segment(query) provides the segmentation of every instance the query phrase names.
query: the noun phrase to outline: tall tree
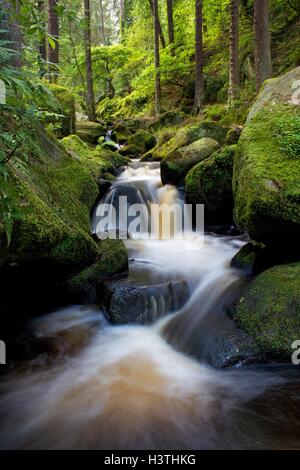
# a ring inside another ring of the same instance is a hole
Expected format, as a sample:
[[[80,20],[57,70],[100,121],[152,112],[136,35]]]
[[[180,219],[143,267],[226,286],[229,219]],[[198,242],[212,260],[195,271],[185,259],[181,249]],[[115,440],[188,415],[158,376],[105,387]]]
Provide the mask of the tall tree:
[[[161,25],[160,21],[159,16],[158,6],[157,7],[157,18],[158,26],[157,24],[158,30],[158,32],[161,43],[163,50],[166,46],[166,43]],[[152,13],[155,22],[155,9],[154,0],[149,0],[150,9]],[[158,2],[156,2],[157,4],[158,5]]]
[[[84,0],[84,13],[85,17],[84,38],[85,50],[86,72],[86,78],[87,88],[86,99],[87,105],[88,117],[90,121],[95,121],[95,99],[93,81],[92,61],[91,50],[91,19],[90,0]]]
[[[256,85],[257,91],[259,91],[263,82],[272,76],[271,40],[269,25],[269,0],[254,0],[254,18],[255,40],[255,54],[256,76]]]
[[[22,64],[22,38],[21,29],[18,17],[20,5],[18,0],[15,1],[1,0],[0,4],[1,8],[0,29],[2,30],[0,34],[2,38],[8,42],[8,48],[14,51],[9,60],[10,65],[17,68],[21,68]]]
[[[154,29],[154,46],[155,52],[155,114],[158,115],[160,114],[161,90],[160,71],[160,59],[159,28],[159,19],[158,0],[153,0],[153,7]]]
[[[101,31],[102,35],[102,39],[103,45],[107,45],[107,41],[105,29],[104,14],[103,4],[103,0],[99,0],[100,13]]]
[[[229,106],[232,106],[238,97],[239,93],[240,79],[239,49],[239,16],[240,0],[231,0],[230,5],[230,66],[229,89]]]
[[[59,69],[58,71],[59,61],[59,18],[57,9],[58,5],[58,0],[48,0],[48,32],[52,39],[49,44],[48,49],[49,74],[50,81],[54,82],[57,80]]]
[[[195,31],[196,35],[195,46],[195,93],[194,108],[193,112],[196,115],[200,113],[202,109],[204,90],[203,61],[204,63],[203,56],[203,9],[202,0],[195,0]]]
[[[171,45],[171,49],[173,55],[174,53],[174,43],[175,39],[174,28],[173,7],[173,0],[167,0],[167,4],[168,20],[168,26],[169,44]]]
[[[39,16],[39,20],[42,26],[39,35],[39,41],[38,48],[39,46],[40,64],[40,74],[41,76],[45,75],[46,71],[47,53],[47,44],[45,30],[45,0],[39,0],[37,4]]]

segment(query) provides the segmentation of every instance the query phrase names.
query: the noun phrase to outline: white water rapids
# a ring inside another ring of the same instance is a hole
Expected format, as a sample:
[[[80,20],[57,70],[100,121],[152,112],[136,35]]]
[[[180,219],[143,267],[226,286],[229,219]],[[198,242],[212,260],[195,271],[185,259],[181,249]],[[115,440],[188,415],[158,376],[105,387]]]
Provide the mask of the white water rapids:
[[[151,326],[128,325],[111,326],[97,307],[72,306],[34,320],[30,327],[35,338],[46,343],[45,352],[3,378],[0,387],[0,449],[184,449],[299,448],[299,407],[288,380],[280,370],[247,368],[216,370],[188,355],[198,355],[198,347],[211,333],[214,324],[206,331],[207,318],[222,315],[240,279],[239,273],[229,268],[230,260],[243,243],[238,237],[219,237],[206,234],[203,250],[192,250],[185,244],[199,244],[197,236],[187,241],[144,241],[130,240],[126,242],[130,255],[130,280],[148,284],[174,280],[184,280],[189,284],[190,300],[180,311],[160,319]],[[174,187],[161,187],[158,165],[133,162],[119,178],[106,197],[112,198],[117,185],[135,187],[141,198],[150,201],[180,198]],[[197,351],[188,349],[195,342]]]

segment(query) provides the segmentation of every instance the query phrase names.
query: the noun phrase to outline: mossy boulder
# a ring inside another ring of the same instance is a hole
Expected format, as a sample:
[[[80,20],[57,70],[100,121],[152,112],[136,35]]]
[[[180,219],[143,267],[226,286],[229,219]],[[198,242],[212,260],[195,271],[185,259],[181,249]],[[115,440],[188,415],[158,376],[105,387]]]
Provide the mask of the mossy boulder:
[[[267,241],[286,240],[290,243],[299,240],[300,228],[300,107],[292,104],[268,104],[253,117],[247,124],[242,133],[235,158],[233,183],[235,204],[234,213],[236,223],[241,228],[249,232],[250,237],[258,241]]]
[[[247,122],[251,121],[265,106],[270,104],[271,102],[273,106],[284,104],[291,103],[293,95],[297,100],[299,97],[295,85],[300,79],[300,67],[298,67],[279,77],[270,79],[265,81],[258,96],[255,101],[248,115]]]
[[[183,122],[186,117],[185,113],[176,111],[167,111],[159,116],[157,120],[155,122],[151,123],[149,127],[152,129],[157,130],[164,127],[177,125]]]
[[[119,145],[113,141],[111,140],[103,142],[101,142],[99,143],[104,150],[110,150],[114,152],[119,151]]]
[[[98,142],[99,137],[104,136],[106,135],[107,131],[106,127],[104,123],[102,124],[94,122],[88,121],[81,121],[76,123],[76,135],[81,138],[80,139],[89,144],[96,145]]]
[[[63,117],[56,119],[58,118],[47,118],[47,123],[51,122],[54,124],[58,124],[61,126],[57,132],[59,137],[63,137],[74,133],[76,128],[76,102],[74,94],[68,89],[62,86],[55,84],[48,84],[48,87],[59,105],[59,113]]]
[[[224,143],[226,134],[223,128],[218,124],[212,121],[202,121],[204,122],[187,126],[178,131],[175,136],[168,141],[161,147],[157,150],[156,154],[157,158],[161,160],[169,156],[182,147],[185,147],[203,138],[208,138],[212,139],[216,141],[220,144]]]
[[[128,138],[128,145],[132,145],[138,148],[139,150],[140,155],[141,155],[155,147],[156,143],[156,139],[154,135],[149,132],[143,130],[139,130],[138,132]]]
[[[66,282],[65,287],[72,301],[83,302],[87,301],[94,302],[96,301],[96,287],[102,282],[111,278],[117,278],[126,275],[128,271],[128,255],[124,243],[120,240],[112,240],[109,239],[101,241],[98,260],[92,265],[72,277]]]
[[[234,310],[234,318],[243,329],[255,339],[265,357],[290,361],[293,350],[292,343],[300,338],[300,263],[293,263],[295,264],[283,265],[274,267],[262,273],[250,283],[243,293],[241,298]]]
[[[130,158],[136,158],[140,156],[140,150],[136,145],[132,144],[128,144],[121,148],[119,152],[122,156]]]
[[[61,143],[67,152],[87,165],[92,172],[96,179],[103,178],[105,173],[110,173],[114,176],[120,167],[126,165],[127,159],[118,153],[104,148],[100,145],[92,146],[83,141],[77,135],[72,135],[61,140]]]
[[[190,170],[185,179],[186,189],[186,194],[188,202],[196,204],[205,204],[205,216],[211,221],[222,222],[228,222],[232,221],[233,213],[233,203],[232,181],[234,157],[236,150],[236,146],[230,146],[216,152],[210,157],[199,163]]]
[[[0,214],[1,220],[0,229],[0,265],[3,290],[1,300],[6,310],[22,314],[26,311],[30,312],[44,304],[48,305],[56,299],[61,299],[63,293],[59,288],[71,273],[76,273],[111,255],[107,251],[114,250],[113,243],[119,243],[113,240],[108,247],[100,242],[96,243],[91,235],[90,214],[99,193],[96,180],[84,153],[84,157],[67,153],[55,138],[47,134],[39,124],[6,111],[0,115],[0,133],[7,132],[22,135],[25,131],[27,136],[21,152],[16,152],[19,160],[12,158],[7,168],[8,174],[0,176],[0,187],[6,187],[6,204],[2,204],[0,192]],[[68,141],[75,142],[79,137],[69,135]],[[7,232],[10,236],[10,244],[7,243]],[[21,163],[24,153],[28,158]],[[116,264],[111,261],[111,272]],[[7,226],[3,225],[1,221],[8,221]],[[102,161],[100,156],[98,162]]]
[[[238,252],[231,261],[231,267],[241,270],[244,274],[248,276],[252,276],[256,275],[264,270],[269,267],[267,261],[266,256],[266,249],[265,245],[252,241],[245,244]]]
[[[177,185],[184,181],[185,177],[191,168],[201,161],[205,159],[211,155],[220,147],[218,142],[209,138],[202,138],[185,147],[179,149],[172,154],[161,161],[161,176],[163,184],[170,184]]]
[[[242,130],[242,126],[232,126],[228,131],[226,135],[226,139],[225,141],[226,145],[233,145],[238,143]]]

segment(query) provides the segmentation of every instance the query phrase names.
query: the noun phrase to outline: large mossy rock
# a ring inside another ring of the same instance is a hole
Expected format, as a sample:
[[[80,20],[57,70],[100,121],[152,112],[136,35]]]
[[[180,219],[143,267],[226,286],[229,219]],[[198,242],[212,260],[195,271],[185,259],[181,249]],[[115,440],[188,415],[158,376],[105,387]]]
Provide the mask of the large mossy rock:
[[[66,282],[65,287],[71,300],[78,302],[84,302],[88,301],[93,303],[97,301],[97,295],[96,290],[97,286],[107,279],[124,275],[128,273],[128,255],[124,243],[120,240],[108,240],[103,240],[99,246],[99,256],[96,262],[79,273],[74,275]]]
[[[224,143],[226,134],[223,128],[218,124],[212,121],[204,121],[197,124],[190,125],[183,128],[176,133],[174,137],[169,140],[155,152],[156,160],[161,160],[173,154],[177,150],[183,147],[185,147],[203,138],[208,138],[212,139],[216,141],[220,144]]]
[[[236,223],[241,228],[249,232],[250,237],[258,241],[274,241],[279,240],[291,242],[299,240],[300,230],[300,106],[289,104],[270,104],[265,105],[247,124],[242,133],[235,158],[233,184],[235,204],[234,213]]]
[[[219,147],[219,143],[211,138],[202,138],[187,146],[179,149],[172,154],[161,161],[161,176],[163,184],[170,184],[177,185],[184,181],[185,177],[191,168],[214,153]]]
[[[262,353],[267,357],[290,361],[293,350],[292,343],[300,338],[300,263],[293,263],[295,264],[283,265],[274,267],[260,274],[257,278],[252,281],[243,293],[241,298],[234,310],[234,318],[243,329],[255,339],[260,348]]]
[[[128,137],[127,143],[119,152],[121,155],[133,157],[138,157],[144,154],[148,151],[154,148],[156,144],[156,139],[154,135],[149,132],[143,130],[139,130],[138,132]]]
[[[129,137],[128,142],[129,145],[134,145],[139,148],[140,154],[142,154],[153,148],[156,144],[156,140],[155,136],[151,133],[143,130],[139,130],[138,132],[133,135]]]
[[[10,178],[8,187],[2,175],[0,177],[0,186],[6,188],[7,205],[0,204],[1,220],[8,220],[11,208],[16,207],[18,211],[13,224],[10,244],[6,247],[4,264],[0,262],[4,279],[2,283],[10,306],[19,299],[11,298],[11,288],[20,293],[19,301],[34,302],[36,290],[36,296],[42,296],[41,302],[45,301],[46,293],[65,276],[96,263],[101,255],[101,243],[96,243],[91,236],[90,214],[99,193],[95,177],[86,160],[67,153],[55,138],[49,136],[38,124],[5,112],[0,118],[0,131],[18,133],[27,132],[27,138],[22,151],[27,153],[29,161],[23,166],[12,161],[8,167]],[[11,228],[11,220],[7,226]],[[53,296],[57,293],[54,288]]]
[[[116,152],[103,148],[103,145],[92,146],[83,141],[77,135],[72,135],[61,140],[61,143],[67,152],[87,165],[97,179],[104,178],[106,173],[113,175],[117,174],[119,168],[127,164],[127,159]]]
[[[300,67],[298,67],[277,78],[270,79],[265,81],[259,94],[248,115],[247,121],[249,121],[253,118],[269,103],[273,105],[285,103],[290,103],[294,97],[298,101],[300,95],[296,92],[300,87],[296,84],[300,79]]]
[[[185,113],[176,111],[167,111],[159,116],[157,120],[149,125],[149,129],[150,128],[154,130],[157,130],[164,127],[171,126],[175,126],[183,122],[186,117],[187,117]]]
[[[233,214],[233,201],[232,182],[234,157],[237,147],[233,145],[218,151],[210,157],[199,163],[190,170],[185,179],[187,200],[191,203],[205,205],[205,215],[211,221],[220,222],[231,222]]]
[[[76,135],[81,138],[80,139],[89,144],[96,145],[98,142],[99,137],[103,137],[107,134],[107,129],[104,123],[102,124],[94,122],[88,121],[80,121],[76,123]]]
[[[58,119],[54,117],[53,118],[49,117],[47,119],[47,123],[51,122],[54,124],[59,124],[60,128],[57,133],[59,137],[67,136],[74,133],[76,129],[76,102],[74,94],[68,89],[62,86],[55,84],[48,84],[49,89],[58,103],[59,107],[59,114],[62,115]]]

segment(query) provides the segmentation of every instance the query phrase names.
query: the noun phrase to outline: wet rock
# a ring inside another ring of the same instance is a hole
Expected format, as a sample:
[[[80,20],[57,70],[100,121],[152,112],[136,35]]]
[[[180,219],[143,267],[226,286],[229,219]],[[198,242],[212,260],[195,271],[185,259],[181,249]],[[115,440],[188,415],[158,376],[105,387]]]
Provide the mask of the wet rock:
[[[241,126],[232,126],[228,131],[226,135],[226,142],[225,140],[226,145],[233,145],[238,143],[243,127]]]
[[[170,312],[175,311],[182,307],[189,297],[189,289],[187,283],[183,281],[171,281],[164,284],[143,286],[131,285],[127,282],[118,282],[106,283],[98,289],[98,293],[99,299],[105,308],[107,316],[112,323],[135,323],[144,324],[151,323]]]
[[[246,288],[242,293],[239,300],[233,308],[233,318],[237,321],[238,325],[251,335],[258,345],[262,354],[267,358],[275,359],[279,361],[290,361],[293,350],[292,343],[300,338],[300,262],[292,264],[277,266],[267,270],[257,276]]]
[[[188,202],[196,204],[205,204],[205,215],[207,219],[213,222],[229,222],[233,220],[233,207],[234,203],[232,189],[232,181],[234,157],[236,150],[236,146],[230,146],[216,152],[210,157],[199,163],[190,170],[185,179],[186,187],[186,195]]]
[[[221,368],[260,362],[262,358],[258,347],[253,338],[235,324],[236,323],[226,315],[219,321],[219,324],[215,325],[218,332],[216,335],[213,335],[212,339],[209,343],[209,346],[200,358],[215,368]]]
[[[235,203],[234,214],[236,224],[250,234],[251,238],[266,243],[270,242],[275,243],[290,244],[294,242],[297,247],[300,234],[300,162],[299,158],[300,106],[292,103],[291,98],[293,94],[293,84],[292,80],[300,77],[300,66],[295,71],[277,79],[273,79],[266,82],[257,100],[250,111],[247,122],[240,138],[234,164],[233,186]]]
[[[177,185],[181,183],[191,168],[214,153],[219,147],[219,143],[211,138],[203,138],[187,146],[179,149],[169,156],[163,159],[161,163],[161,176],[163,184],[170,184]]]
[[[82,140],[87,143],[95,145],[99,142],[98,141],[99,137],[104,136],[106,135],[107,131],[107,130],[104,124],[97,123],[95,122],[85,121],[81,121],[76,123],[76,135]]]

